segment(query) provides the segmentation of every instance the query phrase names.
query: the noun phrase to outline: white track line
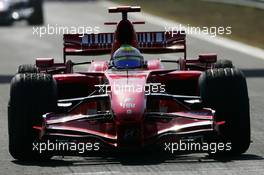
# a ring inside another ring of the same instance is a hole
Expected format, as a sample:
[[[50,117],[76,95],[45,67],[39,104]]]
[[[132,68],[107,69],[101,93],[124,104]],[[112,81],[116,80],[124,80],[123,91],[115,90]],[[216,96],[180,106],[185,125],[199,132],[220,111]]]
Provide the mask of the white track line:
[[[212,37],[208,35],[202,34],[188,34],[192,37],[211,43],[215,44],[219,46],[234,50],[257,58],[262,59],[264,60],[264,50],[260,48],[254,47],[250,45],[236,41],[229,39],[217,36],[218,37]],[[140,12],[142,13],[131,13],[130,16],[134,17],[140,20],[143,20],[149,23],[160,26],[165,28],[165,26],[170,26],[175,27],[180,25],[181,24],[164,18],[155,16],[145,12]],[[117,6],[119,5],[108,1],[103,1],[102,6],[106,8],[113,6]],[[187,26],[182,25],[182,26],[187,27]]]

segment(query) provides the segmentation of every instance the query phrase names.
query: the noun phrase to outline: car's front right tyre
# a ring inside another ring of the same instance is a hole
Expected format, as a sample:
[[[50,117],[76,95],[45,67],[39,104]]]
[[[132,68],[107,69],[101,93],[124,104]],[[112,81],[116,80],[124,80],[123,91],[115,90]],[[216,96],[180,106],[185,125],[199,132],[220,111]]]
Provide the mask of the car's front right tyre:
[[[51,75],[40,73],[28,73],[24,74],[16,74],[13,78],[11,82],[10,93],[10,98],[8,106],[8,123],[9,145],[9,151],[13,158],[20,160],[45,160],[50,158],[51,156],[48,152],[41,153],[33,150],[33,142],[38,141],[39,135],[39,131],[33,128],[33,126],[42,126],[42,115],[55,109],[57,104],[57,97],[56,82]]]

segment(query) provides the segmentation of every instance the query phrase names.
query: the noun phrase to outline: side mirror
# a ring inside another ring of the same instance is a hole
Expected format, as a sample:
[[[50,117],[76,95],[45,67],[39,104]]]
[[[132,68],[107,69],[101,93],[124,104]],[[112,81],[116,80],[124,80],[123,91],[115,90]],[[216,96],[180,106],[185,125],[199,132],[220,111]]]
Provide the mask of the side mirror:
[[[40,68],[45,68],[52,67],[54,64],[54,59],[52,58],[36,58],[36,66]]]
[[[202,63],[215,63],[217,60],[217,55],[213,53],[209,53],[207,54],[200,54],[199,57],[199,61]]]

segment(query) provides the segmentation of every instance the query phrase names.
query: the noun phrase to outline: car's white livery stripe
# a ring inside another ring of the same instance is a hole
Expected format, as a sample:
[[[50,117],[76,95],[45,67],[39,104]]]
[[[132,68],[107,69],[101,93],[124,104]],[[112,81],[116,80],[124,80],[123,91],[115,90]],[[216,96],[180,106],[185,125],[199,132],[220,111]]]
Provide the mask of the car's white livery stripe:
[[[200,121],[202,122],[188,123],[190,124],[177,125],[173,126],[170,128],[165,129],[158,132],[158,134],[160,134],[171,131],[180,131],[182,129],[190,128],[194,127],[205,126],[203,127],[210,126],[210,128],[213,128],[213,121]]]

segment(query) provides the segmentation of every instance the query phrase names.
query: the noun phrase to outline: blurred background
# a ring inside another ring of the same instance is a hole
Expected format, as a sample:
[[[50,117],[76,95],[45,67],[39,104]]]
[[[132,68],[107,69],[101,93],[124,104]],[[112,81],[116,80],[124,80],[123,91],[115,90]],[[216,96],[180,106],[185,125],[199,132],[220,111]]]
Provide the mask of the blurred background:
[[[62,36],[63,32],[52,32],[52,27],[57,29],[65,27],[78,29],[82,32],[81,27],[90,28],[89,32],[100,31],[98,32],[114,31],[114,26],[104,26],[103,23],[107,21],[117,21],[121,18],[119,14],[107,14],[107,6],[113,2],[123,5],[140,5],[143,11],[154,15],[168,19],[187,26],[191,26],[203,28],[218,27],[229,28],[231,33],[223,33],[218,36],[228,38],[237,41],[262,49],[264,48],[264,39],[263,35],[264,25],[264,4],[263,0],[159,0],[155,1],[151,0],[136,0],[132,1],[126,0],[114,0],[110,1],[96,0],[0,0],[0,44],[3,46],[0,49],[1,59],[9,59],[8,65],[2,65],[0,72],[13,74],[17,66],[17,57],[22,58],[18,60],[22,63],[32,62],[37,57],[53,57],[56,59],[60,59],[62,55]],[[189,44],[188,53],[189,57],[194,57],[200,52],[217,52],[221,58],[224,53],[209,47],[202,44],[196,44],[192,36],[187,42]],[[136,30],[165,30],[165,25],[151,25],[146,19],[146,25],[137,25]],[[132,14],[131,19],[136,18]],[[39,34],[46,31],[44,35]],[[231,54],[226,57],[231,57]]]

